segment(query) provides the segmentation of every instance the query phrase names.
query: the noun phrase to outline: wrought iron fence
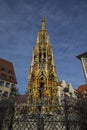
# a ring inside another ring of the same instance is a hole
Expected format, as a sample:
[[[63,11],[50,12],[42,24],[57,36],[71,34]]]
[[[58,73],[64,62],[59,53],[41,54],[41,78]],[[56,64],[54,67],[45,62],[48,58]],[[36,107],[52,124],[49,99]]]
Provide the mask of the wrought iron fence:
[[[20,105],[16,105],[14,110],[14,104],[12,104],[12,102],[8,100],[1,101],[0,104],[0,130],[87,130],[87,96],[78,98],[79,99],[68,98],[65,94],[64,100],[63,100],[61,105],[56,106],[58,109],[50,111],[42,111],[41,109],[42,107],[39,103],[37,107],[37,108],[41,108],[36,112],[32,111],[29,110],[32,108],[32,105],[28,105],[24,104]]]

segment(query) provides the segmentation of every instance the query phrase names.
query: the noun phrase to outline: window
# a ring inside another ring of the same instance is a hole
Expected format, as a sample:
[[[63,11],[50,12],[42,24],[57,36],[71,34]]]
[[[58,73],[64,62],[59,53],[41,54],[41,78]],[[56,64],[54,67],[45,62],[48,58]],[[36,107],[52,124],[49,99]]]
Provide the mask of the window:
[[[8,92],[6,91],[4,91],[3,96],[8,97]]]
[[[1,69],[2,72],[5,72],[5,68],[3,66]]]
[[[10,83],[8,82],[6,82],[6,87],[9,88],[10,87]]]
[[[6,75],[2,73],[1,76],[1,78],[6,78]]]
[[[11,75],[9,78],[10,80],[14,80],[14,79]]]
[[[7,71],[9,72],[7,73],[12,74],[12,71],[10,70]]]
[[[46,54],[44,52],[44,62],[46,62]]]
[[[15,84],[11,84],[11,88],[14,88],[15,86]]]
[[[44,88],[44,83],[42,81],[40,84],[39,90],[40,98],[40,100],[42,96],[43,97],[44,96],[43,92]]]
[[[41,51],[39,54],[39,62],[41,62]]]
[[[2,80],[0,80],[0,86],[4,86],[4,81]]]

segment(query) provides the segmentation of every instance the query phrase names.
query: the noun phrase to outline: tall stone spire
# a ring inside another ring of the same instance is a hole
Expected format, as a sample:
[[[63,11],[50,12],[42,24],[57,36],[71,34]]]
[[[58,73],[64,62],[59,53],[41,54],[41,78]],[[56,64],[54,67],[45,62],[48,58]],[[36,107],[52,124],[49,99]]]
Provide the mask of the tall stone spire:
[[[45,30],[46,26],[45,21],[45,17],[43,15],[42,20],[41,30]]]
[[[44,16],[43,15],[41,22],[41,28],[39,32],[38,30],[37,41],[36,42],[38,46],[38,42],[40,45],[41,43],[44,44],[45,43],[50,44],[49,34],[47,30],[46,29],[46,21]]]
[[[54,62],[53,50],[50,44],[49,45],[49,41],[50,43],[49,38],[48,32],[45,28],[45,19],[46,18],[42,17],[42,22],[41,29],[38,33],[36,44],[36,46],[33,50],[32,58],[32,62],[30,68],[28,79],[29,80],[28,85],[28,93],[27,104],[31,105],[31,104],[35,107],[31,108],[35,111],[37,111],[37,107],[40,101],[44,105],[40,108],[42,109],[46,110],[44,111],[50,110],[50,106],[48,105],[54,105],[57,101],[58,103],[57,81],[58,83],[57,78],[56,68]]]

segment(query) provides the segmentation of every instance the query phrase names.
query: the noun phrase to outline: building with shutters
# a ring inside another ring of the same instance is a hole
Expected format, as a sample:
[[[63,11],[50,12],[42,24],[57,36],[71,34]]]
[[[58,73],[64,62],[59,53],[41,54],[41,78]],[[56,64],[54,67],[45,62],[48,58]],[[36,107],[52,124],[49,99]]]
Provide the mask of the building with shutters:
[[[12,63],[4,59],[0,58],[0,98],[4,97],[7,98],[12,94],[14,94],[15,90],[14,92],[13,89],[16,89],[17,83],[16,77],[13,65]]]

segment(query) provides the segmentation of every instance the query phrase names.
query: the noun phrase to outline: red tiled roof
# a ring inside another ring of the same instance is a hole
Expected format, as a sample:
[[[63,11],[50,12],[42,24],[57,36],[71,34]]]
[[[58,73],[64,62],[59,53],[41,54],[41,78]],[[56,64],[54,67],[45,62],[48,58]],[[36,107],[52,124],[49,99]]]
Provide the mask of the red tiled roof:
[[[63,81],[59,81],[58,83],[57,81],[57,86],[61,86],[62,82]]]
[[[17,82],[14,70],[13,64],[10,62],[1,58],[0,59],[0,79],[2,79],[13,83],[17,83]]]
[[[17,104],[22,104],[26,102],[27,96],[26,94],[22,95],[18,95],[16,101]]]
[[[86,93],[87,93],[87,84],[79,86],[77,90],[83,95]]]

